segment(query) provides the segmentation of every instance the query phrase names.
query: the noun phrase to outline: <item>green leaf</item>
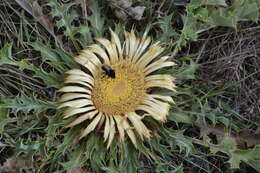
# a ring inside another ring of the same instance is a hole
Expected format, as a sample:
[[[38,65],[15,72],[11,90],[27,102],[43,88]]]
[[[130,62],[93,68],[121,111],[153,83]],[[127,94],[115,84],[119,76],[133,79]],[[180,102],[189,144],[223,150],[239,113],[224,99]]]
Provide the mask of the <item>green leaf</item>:
[[[42,79],[45,84],[49,87],[54,87],[59,88],[64,85],[63,84],[62,82],[65,74],[58,74],[58,73],[53,71],[49,72],[45,72],[41,67],[38,67],[34,65],[29,63],[27,60],[28,59],[24,59],[20,61],[18,61],[17,60],[16,65],[19,66],[20,70],[22,70],[26,69],[30,70],[34,72],[33,77],[39,78]]]
[[[260,150],[260,146],[255,146],[255,148],[244,150],[237,149],[233,151],[230,152],[230,158],[228,162],[230,163],[232,169],[233,168],[239,168],[239,166],[241,162],[242,161],[246,163],[247,163],[258,171],[260,171],[260,154],[259,156]]]
[[[78,29],[77,32],[81,34],[81,35],[78,39],[78,40],[83,48],[86,48],[88,44],[92,43],[93,41],[90,29],[89,27],[81,25]]]
[[[39,41],[35,41],[37,42],[27,43],[30,45],[37,51],[39,51],[41,54],[42,61],[47,63],[61,73],[63,73],[69,69],[70,69],[76,66],[76,62],[68,55],[63,51],[60,49],[53,49]]]
[[[227,5],[225,1],[226,0],[193,0],[189,3],[192,5],[199,5],[197,6],[206,5],[221,6],[222,6],[226,7]]]
[[[184,173],[183,168],[183,166],[181,165],[176,168],[175,169],[172,173]]]
[[[36,77],[41,78],[48,87],[50,87],[61,88],[63,85],[64,74],[62,75],[60,75],[55,72],[48,72],[50,73],[45,72],[41,69],[35,68],[34,71],[35,72],[34,77]]]
[[[73,44],[77,51],[79,51],[81,47],[77,44],[80,43],[82,47],[86,47],[86,45],[92,42],[92,36],[90,32],[90,29],[93,33],[94,31],[95,36],[101,36],[103,31],[103,29],[104,19],[100,17],[100,10],[98,9],[99,5],[95,5],[93,8],[91,7],[92,12],[93,12],[91,16],[88,17],[92,26],[90,28],[82,24],[78,25],[80,26],[75,26],[73,22],[76,20],[76,15],[72,15],[69,11],[72,6],[76,4],[72,3],[60,3],[56,1],[58,0],[52,0],[47,4],[53,8],[50,9],[52,9],[51,13],[53,16],[58,18],[56,24],[58,28],[62,28],[65,29],[64,34]],[[93,0],[94,4],[98,2],[94,1]]]
[[[2,108],[0,105],[0,139],[1,137],[1,136],[4,130],[5,125],[8,123],[9,115],[9,110],[5,108]]]
[[[236,143],[235,139],[230,136],[227,134],[226,134],[223,139],[221,143],[217,145],[211,145],[212,147],[210,149],[211,152],[214,153],[218,152],[219,151],[223,152],[227,154],[230,154],[230,151],[234,151],[236,148]]]
[[[166,145],[161,143],[162,139],[160,138],[152,138],[154,139],[150,139],[149,142],[150,147],[148,147],[152,149],[150,149],[151,153],[159,153],[159,156],[163,157],[161,158],[166,158],[170,157],[170,154],[168,149],[167,149]],[[155,155],[153,157],[157,159],[155,160],[156,162],[159,161],[159,157]]]
[[[124,168],[126,169],[124,170],[129,170],[129,172],[137,172],[138,167],[139,169],[138,157],[138,153],[134,147],[129,139],[128,140],[124,142],[122,147],[120,151],[122,153],[121,156],[122,159],[120,165],[121,169]],[[121,145],[120,143],[119,145]]]
[[[217,10],[212,10],[210,14],[211,16],[212,22],[215,23],[216,26],[223,26],[236,28],[237,23],[239,20],[239,18],[234,11],[225,9],[221,9]]]
[[[237,11],[237,15],[241,20],[246,19],[254,21],[258,22],[257,21],[259,18],[259,8],[257,3],[252,3],[248,2],[243,4],[243,8],[239,8]]]
[[[138,158],[139,154],[129,139],[120,144],[118,141],[112,143],[112,144],[107,152],[108,153],[107,156],[109,164],[107,166],[103,167],[102,168],[103,171],[110,173],[122,173],[127,172],[132,173],[136,173],[140,165],[139,166]],[[118,140],[120,139],[115,139]]]
[[[248,162],[250,158],[251,159],[254,158],[254,154],[256,154],[250,149],[248,150],[238,150],[232,151],[230,152],[231,156],[228,162],[229,163],[230,163],[232,169],[236,168],[240,168],[239,167],[241,161]]]
[[[175,143],[179,148],[181,152],[184,150],[185,150],[185,156],[187,156],[193,152],[195,151],[194,148],[193,143],[191,142],[193,142],[192,138],[183,135],[183,131],[177,131],[173,134],[170,134],[172,138],[173,138]]]
[[[0,65],[7,64],[12,65],[16,65],[16,64],[12,57],[12,45],[14,44],[10,43],[5,45],[3,45],[5,46],[0,49]]]
[[[189,27],[187,27],[188,31],[195,30],[193,32],[199,33],[198,31],[201,29],[205,30],[216,26],[223,26],[236,28],[238,22],[248,20],[257,22],[259,18],[259,12],[260,2],[256,0],[241,0],[233,1],[229,7],[224,0],[192,0],[187,7],[187,15]],[[212,6],[217,6],[213,9]],[[184,27],[185,29],[185,24]]]
[[[86,158],[91,160],[90,161],[90,162],[93,167],[99,169],[104,167],[104,160],[106,157],[107,150],[106,148],[103,140],[102,137],[98,136],[95,134],[90,134],[86,142],[85,155]],[[110,159],[109,156],[108,159]]]
[[[101,15],[101,9],[99,5],[98,6],[98,1],[94,0],[89,1],[91,2],[91,8],[90,8],[92,12],[92,15],[88,17],[89,20],[91,24],[91,28],[90,28],[92,32],[93,32],[95,37],[102,37],[104,32],[104,21],[105,21],[103,17]]]
[[[158,163],[159,162],[156,162],[156,166],[154,172],[159,173],[167,172],[168,173],[173,173],[177,172],[178,173],[184,173],[180,171],[183,169],[182,168],[182,165],[181,165],[177,167],[176,168],[175,164],[172,164],[174,163],[170,161],[166,161],[166,159],[162,161]]]
[[[59,18],[57,24],[58,28],[62,28],[63,27],[65,28],[65,32],[64,33],[66,36],[73,37],[73,33],[76,33],[76,27],[73,26],[72,23],[75,18],[75,16],[69,14],[69,10],[74,4],[75,3],[70,3],[62,4],[58,2],[56,1],[58,0],[50,0],[50,3],[49,1],[48,5],[53,8],[50,9],[52,10],[51,12],[52,16],[57,17]]]
[[[45,154],[44,145],[44,141],[43,143],[42,139],[39,138],[35,141],[31,141],[29,138],[29,140],[25,142],[21,140],[21,141],[19,140],[14,142],[13,145],[15,149],[15,151],[14,151],[16,155],[26,154],[27,159],[32,165],[35,156],[44,156]]]
[[[43,44],[42,42],[38,41],[29,43],[27,43],[31,46],[37,51],[40,51],[41,53],[41,57],[43,62],[47,61],[51,62],[56,63],[59,61],[59,58],[57,54],[51,49],[49,45],[48,46]]]
[[[171,111],[168,116],[168,119],[177,123],[182,123],[193,124],[191,123],[195,122],[195,118],[191,115],[187,114],[186,112],[180,111]]]
[[[12,45],[11,43],[6,45],[0,50],[0,65],[6,64],[11,65],[17,66],[21,70],[27,69],[32,71],[35,72],[34,77],[36,77],[41,78],[48,87],[55,87],[60,88],[62,85],[63,76],[55,72],[51,72],[47,73],[42,69],[41,68],[29,63],[27,59],[24,59],[20,61],[17,61],[12,58],[12,54],[11,49],[12,49]],[[51,51],[50,48],[49,48],[45,46],[44,47],[42,43],[32,43],[33,47],[34,45],[37,51],[38,50],[42,52],[44,61],[45,60],[49,60],[53,61],[53,62],[49,64],[53,64],[57,63],[57,65],[55,65],[60,71],[64,72],[64,70],[68,69],[70,69],[63,66],[56,66],[60,63],[58,62],[62,59],[57,60],[57,51],[56,53]],[[66,63],[68,63],[68,66],[75,67],[75,62],[67,57],[63,54],[63,60],[66,59]]]
[[[160,30],[157,35],[158,35],[159,40],[167,44],[170,44],[171,40],[173,40],[173,37],[177,37],[178,36],[177,32],[173,29],[172,22],[173,18],[173,14],[169,14],[171,15],[161,17],[156,24],[160,27]]]
[[[181,69],[183,70],[179,72],[176,77],[179,79],[184,80],[195,79],[196,77],[195,72],[196,74],[196,72],[200,66],[201,65],[197,64],[192,60],[190,60],[190,64],[186,64],[186,63],[182,65]]]
[[[81,145],[76,148],[73,152],[68,154],[69,159],[70,158],[68,162],[62,163],[61,164],[65,169],[67,173],[71,173],[73,169],[74,168],[79,167],[83,167],[87,159],[85,158],[87,157],[84,157],[85,146],[81,143]]]
[[[260,163],[259,158],[255,158],[257,159],[250,159],[247,163],[259,172],[260,172]],[[260,146],[256,146],[255,149],[254,153],[255,151],[255,154],[259,154],[260,152]]]
[[[62,113],[56,113],[56,115],[54,116],[50,116],[48,119],[48,127],[45,129],[46,133],[46,143],[45,145],[50,148],[51,147],[52,147],[57,135],[59,134],[58,131],[58,129],[65,126],[65,124],[64,126],[65,121],[61,121],[62,116],[60,114]]]
[[[12,99],[3,99],[3,103],[0,107],[2,108],[6,108],[10,109],[12,113],[16,114],[20,111],[26,114],[30,113],[31,111],[35,114],[37,115],[38,114],[49,109],[55,109],[56,107],[54,103],[37,99],[35,96],[31,97],[28,96],[24,94],[22,94]]]
[[[227,161],[230,163],[231,168],[239,168],[239,166],[242,161],[246,163],[247,163],[258,171],[260,171],[260,166],[259,168],[260,162],[260,154],[259,156],[260,150],[260,146],[258,145],[253,148],[242,150],[243,149],[238,149],[237,146],[235,139],[227,134],[226,134],[223,139],[221,143],[217,145],[211,144],[209,144],[211,152],[215,153],[219,151],[222,152],[226,153],[231,158]]]
[[[158,130],[162,135],[162,136],[164,139],[164,141],[167,141],[171,147],[179,147],[180,152],[185,151],[185,155],[186,157],[192,153],[195,152],[193,144],[193,139],[187,136],[183,135],[183,134],[185,130],[172,130],[164,128],[158,128]]]
[[[69,148],[73,146],[75,142],[75,138],[77,137],[79,130],[79,128],[71,128],[71,130],[70,128],[64,137],[64,140],[62,142],[57,148],[57,150],[56,150],[54,155],[54,159],[58,159],[61,155],[62,154],[64,154]]]

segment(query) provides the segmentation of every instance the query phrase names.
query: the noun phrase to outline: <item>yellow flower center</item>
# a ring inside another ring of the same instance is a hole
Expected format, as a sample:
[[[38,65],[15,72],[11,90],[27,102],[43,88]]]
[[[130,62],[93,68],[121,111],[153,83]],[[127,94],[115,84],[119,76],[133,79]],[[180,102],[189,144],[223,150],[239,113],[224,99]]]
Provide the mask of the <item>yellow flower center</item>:
[[[100,67],[100,73],[96,76],[95,76],[93,89],[92,92],[92,99],[96,108],[101,112],[102,112],[106,115],[123,115],[129,112],[134,111],[144,98],[146,93],[145,92],[144,77],[144,73],[140,68],[129,61],[125,60],[121,60],[123,61],[117,63],[110,66],[115,72],[115,78],[110,77],[104,73],[104,72]]]

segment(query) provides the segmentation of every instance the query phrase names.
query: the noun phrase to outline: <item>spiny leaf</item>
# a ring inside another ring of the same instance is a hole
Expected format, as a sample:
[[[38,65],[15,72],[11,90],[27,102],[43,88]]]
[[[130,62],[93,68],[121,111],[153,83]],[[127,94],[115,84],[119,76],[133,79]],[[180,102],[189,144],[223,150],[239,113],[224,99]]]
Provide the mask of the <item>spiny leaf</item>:
[[[44,156],[45,154],[44,146],[44,142],[39,138],[35,141],[31,141],[30,139],[26,141],[22,141],[24,140],[21,138],[19,140],[15,141],[13,141],[13,146],[15,149],[15,151],[14,151],[16,155],[24,154],[25,152],[28,161],[31,163],[33,162],[35,156]]]
[[[158,36],[159,40],[166,43],[167,45],[169,42],[169,45],[172,39],[173,41],[173,37],[177,37],[178,35],[174,29],[173,30],[172,22],[173,18],[173,14],[169,14],[171,15],[165,16],[163,17],[159,19],[160,20],[156,23],[156,25],[157,23],[160,28],[162,30],[158,32]]]
[[[226,0],[192,0],[190,3],[190,4],[195,5],[208,5],[219,6],[226,7],[227,5],[225,1]]]
[[[65,126],[66,121],[61,121],[61,116],[59,112],[58,111],[55,115],[48,118],[48,127],[45,129],[46,133],[46,144],[44,144],[48,147],[52,147],[57,135],[58,135],[58,131],[57,130],[62,127]]]
[[[237,144],[236,143],[235,138],[231,137],[227,134],[226,134],[223,139],[221,143],[216,145],[212,144],[209,144],[210,148],[210,150],[214,153],[218,152],[219,151],[223,152],[229,155],[230,158],[228,162],[230,163],[232,169],[233,168],[239,168],[241,161],[243,161],[254,167],[256,170],[260,171],[259,166],[256,166],[260,164],[260,157],[259,153],[260,151],[260,147],[259,145],[254,147],[254,148],[243,150],[237,148]]]
[[[81,42],[81,46],[84,47],[91,42],[92,42],[90,29],[86,26],[82,24],[80,24],[77,28],[73,23],[74,19],[75,21],[76,16],[71,15],[69,12],[70,8],[75,4],[73,3],[69,3],[63,4],[56,1],[58,0],[52,0],[47,4],[53,8],[50,9],[52,9],[51,13],[53,17],[58,17],[57,21],[56,23],[58,28],[63,28],[65,29],[64,34],[66,36],[71,40],[75,48],[79,51],[78,41],[80,44]],[[95,15],[95,20],[93,20],[93,24],[95,24],[99,31],[103,26],[101,25],[102,21],[102,19],[98,17],[98,13],[93,13],[93,18]],[[89,18],[92,22],[92,14]],[[78,33],[81,37],[76,36]],[[95,8],[92,9],[95,10]]]
[[[101,168],[103,171],[113,173],[117,173],[115,172],[121,173],[126,172],[133,173],[137,172],[137,171],[140,166],[138,162],[138,155],[139,155],[137,151],[130,140],[127,140],[122,143],[114,142],[113,141],[109,151],[107,151],[108,160],[109,164]]]
[[[161,144],[161,139],[159,138],[154,138],[155,139],[151,139],[149,142],[150,147],[151,146],[153,152],[155,152],[155,151],[159,153],[162,158],[166,158],[170,157],[169,151],[166,146],[167,145]]]
[[[12,58],[12,53],[11,51],[12,47],[12,43],[8,44],[6,44],[0,51],[0,65],[4,65],[4,64],[17,66],[21,70],[27,69],[32,71],[36,74],[32,75],[35,77],[41,78],[48,87],[57,87],[57,88],[61,87],[61,81],[64,77],[55,72],[50,72],[48,73],[44,71],[41,67],[38,67],[30,63],[29,63],[27,59],[24,59],[20,61],[16,61],[16,60]],[[46,59],[54,61],[53,63],[55,64],[55,60],[57,62],[56,58],[63,59],[68,64],[67,66],[71,67],[75,66],[75,62],[69,59],[69,57],[57,51],[56,52],[52,52],[49,48],[43,47],[42,44],[32,43],[33,46],[38,50],[42,51],[43,57]],[[59,66],[59,70],[63,72],[67,69],[64,67]],[[61,58],[59,57],[63,57],[64,58]],[[54,56],[55,58],[52,57]]]
[[[260,2],[256,0],[238,0],[233,2],[231,6],[227,6],[225,0],[192,0],[188,7],[187,8],[187,15],[188,17],[190,13],[194,18],[195,23],[205,25],[209,25],[210,27],[219,26],[224,26],[236,28],[238,22],[247,20],[250,21],[258,21],[260,14]],[[219,8],[210,8],[211,5],[216,6]],[[208,6],[202,7],[202,5],[210,5]],[[204,23],[204,24],[200,22],[201,21],[205,22]],[[188,9],[193,9],[192,11]],[[225,7],[227,8],[222,8]]]
[[[73,37],[73,33],[75,33],[76,28],[72,25],[72,21],[76,18],[74,16],[69,14],[69,9],[75,4],[71,3],[63,4],[58,3],[56,0],[52,0],[47,4],[52,7],[52,11],[51,12],[52,16],[61,18],[57,21],[57,26],[60,28],[64,27],[65,29],[64,35],[65,34],[67,36]]]
[[[70,55],[69,55],[60,49],[53,49],[39,41],[35,41],[37,42],[29,43],[29,45],[30,45],[36,50],[40,52],[41,54],[42,61],[47,63],[52,66],[58,71],[62,73],[63,73],[69,69],[74,68],[76,65],[75,61],[73,61],[73,60]]]
[[[76,141],[75,139],[77,138],[79,130],[81,130],[77,127],[76,127],[69,129],[65,136],[64,135],[64,140],[62,142],[57,148],[56,152],[55,152],[53,157],[54,159],[58,159],[63,153],[64,155],[66,151],[74,145]],[[71,123],[71,119],[67,119],[69,120],[61,121],[62,122],[58,125],[60,126],[64,126],[63,127],[69,123],[70,121]],[[49,128],[48,127],[49,132],[53,132],[53,129]],[[58,121],[59,119],[57,116],[54,120],[55,123],[57,119]]]
[[[90,29],[89,27],[82,25],[77,29],[77,33],[80,33],[81,36],[77,39],[80,43],[83,48],[84,48],[89,44],[93,42],[93,41]]]
[[[91,24],[92,28],[91,26],[91,31],[93,32],[95,37],[99,37],[103,36],[104,30],[104,19],[101,15],[101,10],[99,6],[97,1],[95,0],[91,0],[91,8],[92,14],[93,15],[89,16],[89,20]]]
[[[22,94],[12,99],[3,99],[3,104],[1,104],[0,108],[6,108],[10,109],[12,113],[16,114],[20,111],[26,114],[30,113],[31,112],[37,115],[38,114],[49,109],[53,109],[55,108],[55,104],[52,102],[45,101],[37,99],[35,96],[31,97],[28,96],[24,94]]]
[[[191,114],[190,116],[187,112],[179,111],[171,111],[168,116],[168,119],[177,123],[183,123],[192,124],[195,120],[195,119]]]
[[[221,9],[218,10],[212,10],[211,13],[211,19],[213,23],[214,23],[218,26],[224,26],[236,28],[237,24],[237,23],[239,20],[238,16],[237,16],[234,11],[233,13],[231,10]]]
[[[166,128],[162,127],[164,126],[160,126],[158,127],[157,127],[159,134],[163,137],[163,141],[167,141],[167,142],[172,148],[179,147],[180,152],[185,151],[185,156],[187,156],[194,152],[195,152],[194,147],[192,141],[193,141],[192,138],[189,137],[184,135],[183,134],[185,130],[173,130]],[[157,125],[153,126],[156,127],[156,126]]]
[[[171,137],[175,144],[173,145],[177,145],[179,147],[180,151],[186,150],[185,151],[185,156],[187,156],[194,152],[194,147],[192,143],[192,138],[188,137],[189,136],[184,136],[183,133],[185,131],[179,131],[173,132],[173,130],[170,134],[169,132],[170,137]]]
[[[256,0],[244,0],[240,1],[238,0],[233,2],[232,6],[227,6],[225,0],[192,0],[186,8],[187,14],[183,16],[183,26],[180,37],[176,43],[176,48],[174,53],[178,50],[185,46],[188,42],[188,41],[192,40],[196,41],[198,37],[198,34],[211,28],[218,26],[224,26],[236,28],[238,21],[242,21],[249,20],[258,21],[260,15],[259,10],[260,12],[260,2]],[[218,8],[210,8],[212,5]]]
[[[237,147],[238,145],[240,149],[244,149],[253,147],[257,145],[260,145],[260,133],[254,133],[248,131],[248,130],[244,130],[237,133],[232,133],[228,134],[231,135],[228,137],[235,139]],[[196,123],[194,124],[200,128],[200,136],[202,137],[211,134],[215,135],[218,143],[221,143],[223,138],[226,134],[227,132],[226,127],[220,126],[221,125],[215,126],[214,126],[202,123]]]
[[[73,152],[68,154],[69,159],[70,161],[63,163],[61,163],[63,167],[64,167],[66,171],[67,169],[67,173],[71,173],[73,169],[73,168],[78,167],[83,167],[87,159],[84,155],[85,147],[85,146],[82,142],[81,145],[76,148]]]
[[[246,162],[246,163],[250,161],[255,161],[253,162],[257,161],[259,165],[260,163],[260,158],[259,154],[260,150],[260,146],[256,146],[256,147],[252,149],[242,150],[236,149],[238,150],[230,151],[230,155],[231,154],[229,161],[227,161],[231,164],[231,168],[239,168],[239,166],[241,162],[242,161]],[[259,172],[259,169],[258,170]]]
[[[132,172],[137,172],[138,166],[139,168],[138,159],[138,154],[135,149],[131,142],[128,139],[127,141],[123,143],[122,150],[121,149],[122,153],[121,158],[122,158],[120,162],[121,164],[119,165],[123,168]]]
[[[85,153],[85,157],[90,160],[91,165],[95,168],[99,169],[104,167],[104,159],[106,158],[105,156],[107,152],[107,150],[102,138],[101,137],[94,134],[92,135],[90,135],[86,143]]]
[[[57,63],[59,61],[59,57],[57,55],[50,47],[50,46],[45,45],[39,41],[35,41],[37,42],[32,42],[28,44],[33,47],[33,49],[37,50],[35,51],[40,51],[41,53],[41,57],[43,62],[48,61],[55,63]]]
[[[12,47],[13,43],[8,43],[10,44],[6,44],[3,48],[0,49],[0,65],[7,64],[12,65],[16,65],[12,57]]]
[[[195,79],[196,77],[196,75],[195,74],[198,69],[200,66],[200,65],[196,63],[192,60],[191,59],[189,64],[184,63],[181,68],[183,70],[179,72],[177,76],[177,78],[182,79],[180,80],[184,80]]]
[[[181,165],[177,167],[176,167],[174,171],[171,173],[184,173],[183,168],[183,166]]]
[[[0,106],[0,139],[1,137],[1,136],[4,130],[5,125],[8,123],[9,114],[9,110],[5,108],[1,108]],[[2,102],[1,99],[0,102]]]
[[[252,1],[248,0],[250,1],[244,2],[245,3],[241,6],[244,8],[238,8],[237,13],[237,14],[239,18],[239,19],[243,20],[243,19],[245,20],[246,19],[254,21],[258,21],[260,13],[259,15],[259,8],[260,2],[258,1],[250,0]]]
[[[41,67],[38,67],[34,65],[29,63],[27,60],[28,59],[24,59],[20,61],[16,61],[16,65],[19,66],[20,70],[22,70],[26,69],[30,70],[34,72],[33,77],[39,78],[42,79],[45,84],[49,87],[53,87],[60,88],[62,85],[63,75],[65,74],[58,74],[58,73],[53,71],[49,72],[45,72]]]

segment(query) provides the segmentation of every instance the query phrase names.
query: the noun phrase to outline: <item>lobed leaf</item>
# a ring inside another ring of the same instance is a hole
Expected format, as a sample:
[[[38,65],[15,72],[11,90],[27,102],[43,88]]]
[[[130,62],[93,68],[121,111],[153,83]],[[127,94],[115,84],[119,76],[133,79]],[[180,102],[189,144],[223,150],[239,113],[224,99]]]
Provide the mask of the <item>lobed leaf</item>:
[[[3,99],[3,104],[0,105],[0,108],[5,108],[10,109],[12,113],[16,114],[21,111],[22,112],[26,114],[30,113],[31,112],[37,115],[40,113],[45,111],[49,109],[53,109],[56,107],[54,103],[52,102],[44,101],[36,98],[35,96],[31,97],[28,96],[24,94],[22,94],[17,96],[13,99]]]

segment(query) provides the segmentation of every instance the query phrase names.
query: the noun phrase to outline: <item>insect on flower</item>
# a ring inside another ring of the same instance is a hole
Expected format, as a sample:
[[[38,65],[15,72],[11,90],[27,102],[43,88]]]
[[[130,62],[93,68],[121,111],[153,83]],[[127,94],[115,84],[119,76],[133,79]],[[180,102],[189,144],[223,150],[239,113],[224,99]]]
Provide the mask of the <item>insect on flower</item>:
[[[170,60],[170,56],[162,56],[164,49],[159,42],[153,43],[151,38],[145,33],[141,38],[135,35],[133,30],[130,32],[125,31],[125,38],[123,42],[121,41],[116,33],[110,30],[111,36],[111,40],[104,38],[96,38],[97,43],[90,45],[74,58],[87,72],[80,69],[72,69],[67,72],[68,76],[64,81],[67,85],[58,91],[64,93],[60,99],[61,103],[58,108],[67,107],[62,116],[65,119],[71,117],[76,118],[65,127],[70,128],[81,124],[82,130],[79,135],[80,139],[84,138],[94,131],[101,131],[108,148],[116,139],[123,143],[127,137],[131,140],[135,147],[137,147],[137,135],[141,140],[148,139],[152,136],[152,131],[151,126],[145,117],[149,117],[161,122],[165,122],[171,106],[174,102],[172,97],[157,93],[151,92],[151,88],[164,88],[174,92],[176,87],[175,84],[175,78],[169,74],[165,74],[153,73],[161,68],[171,68],[176,64]]]
[[[105,74],[106,75],[112,78],[115,78],[115,72],[109,65],[103,64],[101,67]]]

